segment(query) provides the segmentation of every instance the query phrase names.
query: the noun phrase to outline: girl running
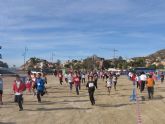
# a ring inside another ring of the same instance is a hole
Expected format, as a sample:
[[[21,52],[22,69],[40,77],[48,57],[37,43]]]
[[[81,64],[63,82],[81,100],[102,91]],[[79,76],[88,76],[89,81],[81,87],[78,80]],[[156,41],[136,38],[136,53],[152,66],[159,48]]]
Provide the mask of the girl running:
[[[107,83],[107,87],[109,95],[110,95],[110,93],[112,85],[112,76],[110,75],[106,82]]]
[[[79,95],[80,85],[80,80],[78,74],[76,72],[76,75],[73,80],[75,85],[76,90],[76,94]]]

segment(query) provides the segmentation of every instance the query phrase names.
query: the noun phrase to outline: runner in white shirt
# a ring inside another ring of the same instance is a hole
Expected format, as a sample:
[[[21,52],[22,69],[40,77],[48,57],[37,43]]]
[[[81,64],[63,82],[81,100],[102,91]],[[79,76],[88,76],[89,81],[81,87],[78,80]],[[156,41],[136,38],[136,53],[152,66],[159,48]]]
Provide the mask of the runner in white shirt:
[[[141,86],[140,91],[143,92],[144,91],[147,78],[146,74],[143,72],[142,71],[140,78],[141,82]]]

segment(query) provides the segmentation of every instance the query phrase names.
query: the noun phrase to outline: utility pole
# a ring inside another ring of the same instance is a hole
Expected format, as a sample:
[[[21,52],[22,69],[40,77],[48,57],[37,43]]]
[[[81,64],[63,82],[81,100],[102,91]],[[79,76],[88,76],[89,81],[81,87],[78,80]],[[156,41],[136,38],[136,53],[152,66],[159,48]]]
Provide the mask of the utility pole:
[[[117,52],[119,51],[114,48],[113,50],[114,54],[114,61],[116,57],[116,52]]]
[[[25,46],[25,50],[23,54],[24,60],[24,72],[26,72],[25,65],[26,61],[26,57],[28,50],[27,46],[26,48]]]
[[[51,56],[52,64],[54,59],[55,54],[56,53],[52,52]]]

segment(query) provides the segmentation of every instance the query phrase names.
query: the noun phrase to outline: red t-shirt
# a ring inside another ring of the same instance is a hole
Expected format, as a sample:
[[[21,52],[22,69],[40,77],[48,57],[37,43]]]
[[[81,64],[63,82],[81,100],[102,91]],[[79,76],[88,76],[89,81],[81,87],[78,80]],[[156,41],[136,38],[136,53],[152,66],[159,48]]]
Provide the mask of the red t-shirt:
[[[75,85],[79,85],[80,84],[80,80],[79,77],[74,77],[73,82],[74,80]]]

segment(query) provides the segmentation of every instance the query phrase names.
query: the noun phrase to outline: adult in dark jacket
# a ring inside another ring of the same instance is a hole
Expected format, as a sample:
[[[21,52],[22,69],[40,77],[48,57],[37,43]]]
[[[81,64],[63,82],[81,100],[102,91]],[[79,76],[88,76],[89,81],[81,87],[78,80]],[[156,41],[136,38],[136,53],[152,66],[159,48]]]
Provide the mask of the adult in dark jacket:
[[[91,105],[95,105],[95,103],[94,94],[96,85],[94,81],[93,80],[93,76],[92,78],[90,75],[89,80],[86,85],[87,89],[88,87],[89,96],[91,103]]]

